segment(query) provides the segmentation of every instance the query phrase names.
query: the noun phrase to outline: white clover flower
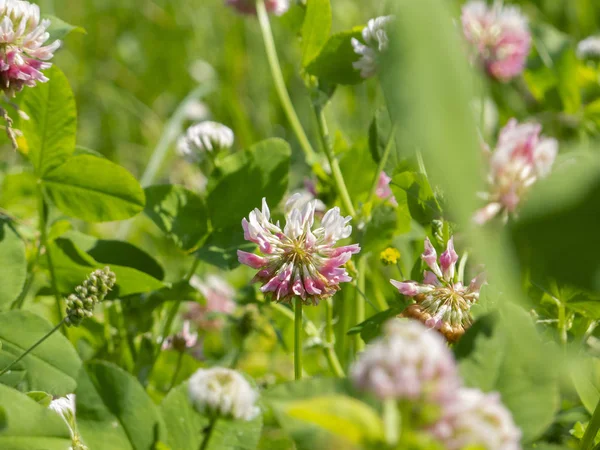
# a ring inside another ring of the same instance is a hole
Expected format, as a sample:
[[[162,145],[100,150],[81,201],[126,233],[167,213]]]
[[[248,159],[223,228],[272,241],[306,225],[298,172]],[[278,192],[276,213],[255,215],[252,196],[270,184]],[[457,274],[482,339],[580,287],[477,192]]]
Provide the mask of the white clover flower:
[[[202,329],[221,329],[225,322],[219,317],[210,317],[220,315],[230,315],[235,311],[236,303],[234,300],[235,295],[235,291],[231,285],[224,279],[216,275],[211,274],[201,280],[198,276],[193,276],[190,281],[190,285],[204,296],[206,303],[204,306],[197,303],[192,303],[185,315],[186,318],[193,321]]]
[[[600,36],[591,36],[579,42],[577,46],[577,51],[576,51],[578,58],[583,59],[590,58],[594,58],[596,59],[600,58]]]
[[[216,367],[208,369],[200,369],[192,375],[188,383],[188,393],[190,401],[200,413],[207,413],[226,418],[232,418],[247,421],[254,419],[260,412],[260,408],[256,405],[259,395],[246,379],[238,372],[227,368]]]
[[[289,199],[286,206],[286,223],[283,229],[277,224],[272,223],[269,208],[264,198],[261,210],[256,209],[249,213],[248,219],[243,219],[242,224],[245,239],[258,245],[262,256],[238,250],[238,261],[259,271],[252,281],[264,283],[260,291],[271,296],[278,302],[290,302],[292,298],[299,297],[307,304],[318,304],[320,300],[334,295],[340,288],[340,283],[352,281],[346,270],[342,266],[348,262],[352,255],[361,251],[358,244],[336,247],[337,241],[351,236],[350,216],[343,217],[337,207],[330,210],[325,214],[320,222],[320,226],[313,230],[317,202],[313,200],[309,202],[301,209],[296,206],[299,198],[298,193]]]
[[[71,435],[72,443],[70,450],[88,450],[88,447],[84,445],[78,431],[75,416],[75,412],[76,408],[75,403],[75,394],[69,394],[65,397],[59,398],[52,401],[49,406],[50,409],[58,413],[68,426]]]
[[[353,67],[361,72],[362,78],[368,78],[374,76],[377,72],[379,64],[379,56],[387,51],[389,44],[389,39],[386,30],[387,25],[395,18],[392,16],[383,16],[370,20],[362,32],[363,43],[353,37],[351,43],[354,49],[355,53],[361,56],[359,60],[353,63]]]
[[[442,337],[437,332],[428,329],[418,321],[403,319],[393,319],[386,324],[384,335],[370,344],[360,356],[351,370],[351,379],[359,389],[370,392],[382,399],[391,399],[419,401],[443,405],[452,399],[454,392],[461,384],[453,356]]]
[[[466,287],[456,275],[456,265],[458,261],[458,255],[455,250],[453,236],[448,240],[446,250],[438,257],[435,249],[428,238],[425,239],[422,259],[428,266],[430,270],[424,272],[423,282],[419,283],[412,280],[402,281],[390,280],[391,284],[395,286],[401,294],[413,298],[416,303],[409,306],[402,313],[402,317],[410,317],[421,321],[428,327],[439,330],[451,343],[458,340],[472,324],[472,317],[470,311],[471,306],[478,301],[480,288],[485,279],[483,273],[473,279]]]
[[[490,8],[484,1],[476,0],[465,4],[462,9],[462,22],[464,36],[473,47],[477,57],[483,65],[489,75],[501,81],[507,81],[523,73],[531,46],[531,34],[529,30],[527,18],[523,15],[518,7],[512,6],[504,6],[496,2]]]
[[[550,172],[558,152],[558,142],[552,138],[547,138],[541,135],[541,125],[533,123],[519,124],[515,119],[511,119],[505,127],[501,130],[496,147],[489,157],[490,172],[488,176],[489,190],[479,195],[488,202],[486,206],[475,213],[474,221],[479,224],[483,224],[499,214],[507,221],[510,214],[516,214],[517,208],[532,186],[538,179],[546,177]]]
[[[487,450],[520,450],[521,431],[516,426],[510,412],[502,403],[498,393],[484,393],[477,389],[460,388],[456,393],[455,399],[446,406],[442,417],[430,430],[435,437],[441,441],[447,450],[461,450],[467,448],[479,448]]]
[[[177,150],[180,156],[191,162],[198,162],[202,160],[206,152],[216,152],[223,149],[228,149],[232,147],[234,140],[234,134],[232,130],[226,126],[216,122],[209,121],[205,121],[189,127],[184,135],[180,137],[177,143]]]
[[[53,53],[60,47],[61,42],[57,40],[48,45],[44,46],[49,37],[47,30],[50,25],[50,19],[41,20],[39,7],[26,1],[18,0],[0,0],[0,88],[9,96],[13,96],[25,86],[33,87],[38,82],[44,82],[48,81],[41,71],[48,68],[52,65],[48,61],[53,57]]]

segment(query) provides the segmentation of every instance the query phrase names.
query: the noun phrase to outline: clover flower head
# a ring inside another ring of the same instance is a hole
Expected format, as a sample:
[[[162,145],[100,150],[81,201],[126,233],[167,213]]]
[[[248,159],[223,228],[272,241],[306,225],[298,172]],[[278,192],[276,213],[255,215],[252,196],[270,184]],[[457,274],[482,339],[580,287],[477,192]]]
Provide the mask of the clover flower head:
[[[442,337],[437,333],[428,329],[417,321],[401,319],[393,319],[386,323],[383,336],[369,344],[351,369],[351,380],[361,390],[370,392],[382,399],[394,399],[437,404],[441,406],[452,399],[453,392],[460,387],[461,383],[453,356]]]
[[[479,224],[483,224],[500,213],[506,222],[509,215],[514,214],[517,208],[533,184],[540,178],[547,176],[551,170],[558,152],[558,142],[554,139],[541,136],[541,125],[532,123],[519,124],[515,119],[511,119],[505,127],[501,130],[496,148],[489,157],[490,170],[488,175],[489,191],[479,195],[489,203],[485,207],[476,212],[473,220]]]
[[[50,20],[46,19],[41,20],[39,6],[22,0],[0,0],[0,87],[6,95],[13,96],[26,86],[33,87],[38,82],[45,82],[49,79],[43,75],[42,71],[52,66],[48,61],[53,58],[53,53],[60,47],[61,42],[57,40],[48,45],[44,45],[49,38],[47,30],[50,25]]]
[[[185,318],[194,322],[202,329],[221,329],[225,322],[218,315],[230,315],[235,311],[236,303],[234,300],[235,295],[235,291],[231,285],[225,280],[219,276],[211,274],[202,279],[194,275],[190,281],[190,285],[202,294],[207,302],[204,306],[197,303],[192,303],[185,314]]]
[[[183,136],[178,139],[177,146],[177,151],[180,156],[193,163],[200,162],[204,157],[207,152],[215,153],[223,149],[229,149],[233,146],[234,138],[234,134],[232,130],[226,126],[217,122],[205,121],[194,125],[188,128]]]
[[[86,317],[92,317],[94,309],[96,304],[102,302],[116,282],[116,275],[111,271],[109,267],[96,270],[89,275],[83,282],[83,283],[75,288],[75,293],[68,296],[66,300],[66,312],[65,323],[69,326],[79,326]]]
[[[361,251],[358,244],[335,247],[338,240],[348,238],[353,230],[349,224],[351,217],[343,217],[337,207],[326,212],[320,222],[320,226],[313,230],[317,202],[313,200],[305,204],[301,209],[295,206],[299,196],[293,195],[286,204],[286,222],[285,227],[272,223],[266,199],[262,201],[262,210],[256,209],[249,214],[248,219],[243,219],[242,224],[245,239],[258,245],[262,256],[238,250],[238,258],[241,263],[259,270],[253,281],[262,283],[261,291],[273,297],[276,302],[289,302],[294,297],[299,297],[307,304],[317,304],[322,299],[330,297],[340,289],[339,283],[352,281],[350,277],[342,266],[348,262],[352,255]]]
[[[226,4],[234,8],[240,13],[250,15],[256,15],[256,0],[225,0]],[[267,12],[280,16],[287,12],[290,7],[290,0],[266,0],[264,1]]]
[[[380,174],[377,187],[375,192],[378,198],[385,200],[395,207],[397,207],[398,203],[390,187],[390,183],[392,179],[386,173],[382,171]]]
[[[198,334],[190,331],[190,321],[184,321],[183,326],[181,331],[175,335],[169,336],[165,339],[162,345],[162,350],[174,350],[182,353],[189,349],[195,347],[198,341]]]
[[[502,403],[498,393],[484,393],[477,389],[459,388],[455,395],[455,399],[445,406],[442,417],[430,430],[435,437],[443,443],[447,450],[460,450],[466,448],[481,448],[487,450],[520,450],[521,431],[516,426],[510,412]]]
[[[461,17],[464,35],[469,43],[474,47],[478,58],[485,68],[489,75],[501,81],[507,81],[521,74],[524,69],[531,46],[531,36],[526,18],[516,6],[503,6],[497,3],[490,7],[483,1],[476,0],[468,3],[463,6]]]
[[[54,400],[50,403],[49,408],[58,413],[68,426],[71,435],[72,443],[71,450],[88,450],[88,447],[84,445],[79,434],[76,422],[75,415],[76,408],[75,395],[69,393],[66,397],[62,397]]]
[[[439,264],[437,252],[427,237],[425,241],[425,248],[422,258],[430,269],[424,272],[424,282],[390,280],[400,293],[414,299],[416,303],[405,309],[402,313],[403,317],[410,317],[421,321],[428,327],[438,330],[451,342],[457,341],[472,324],[472,317],[470,313],[470,308],[479,298],[479,290],[484,280],[483,273],[472,280],[468,286],[464,286],[461,280],[457,280],[455,267],[458,260],[458,255],[455,251],[453,237],[448,240],[446,251],[439,256]]]
[[[584,59],[591,58],[596,59],[600,59],[600,36],[591,36],[583,40],[578,43],[576,52],[579,59]]]
[[[193,405],[201,413],[207,413],[214,416],[249,421],[253,419],[260,413],[260,409],[257,405],[258,393],[240,373],[234,370],[218,367],[207,369],[200,369],[194,373],[188,382],[188,396]]]
[[[359,60],[353,63],[353,67],[361,72],[361,77],[365,78],[369,78],[375,75],[378,69],[380,55],[386,52],[389,46],[389,40],[386,29],[389,23],[393,21],[394,16],[382,16],[370,20],[362,32],[362,42],[355,38],[352,38],[351,43],[356,54],[360,56]]]

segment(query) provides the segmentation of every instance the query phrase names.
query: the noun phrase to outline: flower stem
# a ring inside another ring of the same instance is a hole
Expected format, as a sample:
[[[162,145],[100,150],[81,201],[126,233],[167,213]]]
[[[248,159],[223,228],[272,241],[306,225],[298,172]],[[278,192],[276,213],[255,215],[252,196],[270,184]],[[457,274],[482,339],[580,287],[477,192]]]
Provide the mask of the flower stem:
[[[383,411],[384,433],[386,443],[391,447],[395,447],[399,440],[400,434],[399,424],[401,419],[396,400],[392,398],[389,398],[383,401]]]
[[[587,450],[591,448],[594,444],[594,440],[600,428],[600,399],[586,429],[583,437],[581,441],[581,450]]]
[[[51,251],[48,244],[47,227],[47,206],[42,188],[38,184],[38,195],[39,205],[38,210],[39,218],[40,244],[45,250],[52,290],[55,299],[57,314],[61,324],[63,323],[63,314],[61,305],[62,301],[57,284],[57,280],[52,258]]]
[[[294,325],[294,372],[296,381],[302,379],[302,327],[303,329],[302,320],[302,298],[296,298],[294,312],[295,312]]]
[[[280,65],[267,11],[263,0],[257,0],[256,5],[257,14],[262,34],[268,61],[275,86],[281,105],[296,136],[305,155],[306,161],[312,167],[316,162],[316,155],[304,130],[294,108],[285,84]]]
[[[20,361],[41,344],[55,332],[64,324],[65,319],[62,319],[57,325],[39,340],[35,344],[30,347],[14,361],[6,367],[0,372],[0,377],[6,373]]]
[[[378,165],[372,185],[367,202],[369,205],[373,200],[375,196],[379,180],[380,174],[384,169],[394,144],[397,128],[397,123],[394,123],[391,131],[385,148]]]
[[[365,286],[366,256],[363,255],[359,258],[357,267],[358,273],[356,303],[356,314],[355,321],[357,325],[365,321],[365,317],[366,302],[360,293],[365,291]],[[355,335],[356,352],[360,352],[365,348],[365,344],[359,333]]]
[[[213,432],[216,426],[216,423],[218,419],[216,417],[212,419],[211,420],[206,430],[204,438],[199,449],[200,450],[205,450],[207,449]]]
[[[182,364],[184,352],[180,351],[178,357],[175,370],[174,371],[170,383],[169,387],[167,391],[170,391],[174,386]]]
[[[323,108],[315,108],[315,112],[318,120],[319,133],[326,156],[330,165],[335,186],[346,212],[352,216],[356,216],[356,212],[353,206],[347,187],[340,169],[338,161],[333,152],[329,136],[329,133]]]
[[[334,348],[335,340],[333,325],[333,299],[328,297],[325,301],[326,323],[326,342],[324,347],[325,355],[332,371],[337,377],[343,378],[345,374]]]

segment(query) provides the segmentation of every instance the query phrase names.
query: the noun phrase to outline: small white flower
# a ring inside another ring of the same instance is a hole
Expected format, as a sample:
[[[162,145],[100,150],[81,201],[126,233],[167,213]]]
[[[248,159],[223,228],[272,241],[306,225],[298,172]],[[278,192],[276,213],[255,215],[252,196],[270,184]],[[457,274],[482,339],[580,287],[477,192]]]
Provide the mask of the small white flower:
[[[180,156],[192,162],[198,162],[202,160],[205,152],[216,152],[222,149],[228,149],[232,147],[234,140],[234,134],[232,130],[226,126],[216,122],[208,121],[204,121],[192,126],[188,128],[185,134],[179,138],[177,145],[177,150]]]
[[[591,36],[579,42],[577,46],[577,54],[578,58],[582,59],[591,58],[600,58],[600,36]]]
[[[71,434],[72,444],[69,450],[88,450],[88,447],[83,444],[77,428],[75,417],[75,394],[68,394],[67,396],[53,400],[49,406],[50,409],[56,412],[60,415],[67,425]]]
[[[368,78],[374,76],[377,72],[379,55],[387,51],[389,44],[389,40],[386,30],[387,25],[395,18],[392,16],[383,16],[370,20],[362,32],[363,43],[353,37],[351,43],[354,49],[355,53],[361,56],[359,60],[353,63],[353,67],[361,72],[362,78]]]
[[[394,319],[386,323],[384,336],[370,344],[351,369],[351,378],[358,388],[372,393],[382,399],[403,399],[417,401],[431,402],[442,405],[451,400],[454,392],[461,384],[454,359],[443,338],[437,332],[428,329],[418,321]]]
[[[208,369],[199,369],[188,381],[188,393],[190,401],[200,413],[206,413],[247,421],[254,419],[260,412],[260,408],[256,405],[259,395],[246,379],[238,372],[227,368],[216,367]]]
[[[460,388],[456,393],[455,399],[447,405],[441,419],[431,429],[434,436],[441,441],[447,450],[460,450],[466,448],[479,448],[487,450],[520,450],[521,431],[516,426],[510,412],[502,403],[498,393],[484,393],[477,389]]]

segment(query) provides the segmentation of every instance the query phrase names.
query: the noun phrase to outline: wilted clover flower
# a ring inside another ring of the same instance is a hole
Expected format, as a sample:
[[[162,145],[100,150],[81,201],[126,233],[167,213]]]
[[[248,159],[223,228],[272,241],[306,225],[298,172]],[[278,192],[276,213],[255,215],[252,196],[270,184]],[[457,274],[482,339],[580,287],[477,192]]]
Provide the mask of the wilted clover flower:
[[[577,46],[577,54],[578,58],[582,59],[591,58],[596,59],[600,59],[600,36],[591,36],[579,42]]]
[[[454,400],[446,405],[441,419],[430,430],[435,437],[441,441],[447,450],[461,450],[467,448],[479,448],[487,450],[520,450],[521,431],[517,428],[510,412],[502,403],[498,393],[484,393],[477,389],[460,388],[456,393]]]
[[[162,350],[174,350],[183,353],[188,349],[193,348],[197,344],[198,340],[198,333],[191,333],[190,329],[190,325],[189,321],[184,321],[182,331],[166,338],[163,342],[162,346]]]
[[[471,1],[463,6],[461,19],[466,40],[476,48],[477,56],[490,76],[502,81],[507,81],[523,72],[531,45],[531,36],[526,18],[516,6],[503,6],[496,2],[491,8],[483,1]]]
[[[399,205],[389,185],[392,179],[386,173],[382,171],[380,174],[377,187],[375,192],[378,198],[389,201],[390,204],[396,207]]]
[[[238,250],[238,258],[241,263],[259,270],[253,281],[264,283],[260,290],[272,296],[277,302],[291,301],[292,297],[299,297],[307,304],[317,304],[322,299],[330,297],[340,289],[339,283],[352,281],[345,268],[340,267],[349,261],[352,255],[361,251],[358,244],[339,247],[335,247],[338,240],[347,238],[351,235],[350,216],[344,218],[337,207],[330,210],[324,215],[319,227],[313,230],[316,202],[310,201],[301,209],[294,206],[297,200],[297,196],[292,196],[286,206],[286,223],[283,229],[278,225],[271,222],[270,211],[264,198],[262,204],[262,211],[256,209],[249,214],[249,218],[242,221],[245,239],[258,244],[262,256]]]
[[[470,308],[479,298],[479,291],[484,279],[482,275],[474,278],[468,286],[464,286],[461,280],[456,279],[455,267],[458,260],[458,256],[454,249],[453,238],[449,238],[446,251],[441,254],[438,261],[437,252],[427,237],[425,243],[425,248],[422,258],[432,271],[425,271],[423,283],[419,283],[415,281],[402,281],[390,280],[400,293],[406,296],[414,298],[416,304],[411,305],[402,312],[403,317],[410,317],[421,321],[428,327],[439,330],[451,343],[458,340],[470,326],[472,322]]]
[[[185,314],[185,318],[194,321],[200,328],[207,329],[218,329],[222,327],[225,322],[217,315],[230,315],[235,311],[236,305],[234,299],[235,295],[235,291],[227,281],[216,275],[209,275],[203,280],[194,275],[190,281],[190,285],[201,293],[207,302],[204,306],[197,303],[192,303]]]
[[[254,15],[256,14],[256,0],[225,0],[226,4],[233,7],[240,13]],[[278,16],[283,15],[290,7],[290,0],[264,0],[265,7],[267,12],[272,13]]]
[[[70,450],[88,450],[88,447],[83,444],[77,426],[75,415],[76,408],[75,403],[75,394],[69,394],[65,397],[60,398],[53,400],[48,407],[59,414],[68,426],[71,435],[72,443]]]
[[[387,25],[395,18],[392,16],[383,16],[369,20],[367,25],[362,32],[363,43],[356,38],[352,38],[351,43],[356,54],[362,56],[359,60],[353,63],[353,67],[361,72],[362,78],[368,78],[374,76],[377,72],[379,64],[379,56],[387,51],[389,44],[389,39],[386,30]]]
[[[38,82],[44,82],[48,81],[41,71],[52,66],[48,61],[53,57],[53,53],[60,47],[60,41],[55,41],[49,45],[43,46],[50,36],[47,30],[50,25],[50,19],[40,20],[40,10],[38,6],[22,0],[0,0],[0,87],[6,95],[13,96],[25,86],[33,87]]]
[[[491,154],[489,159],[490,171],[488,176],[489,190],[480,196],[489,203],[476,213],[474,219],[476,223],[483,224],[500,213],[506,222],[509,215],[514,213],[523,198],[537,179],[547,176],[550,172],[558,151],[558,142],[554,139],[541,136],[541,125],[532,123],[520,124],[512,118],[505,127],[501,130],[496,148]]]
[[[418,401],[443,405],[453,398],[454,391],[458,389],[461,383],[453,356],[442,337],[437,333],[429,330],[417,321],[398,319],[394,319],[386,323],[384,335],[367,346],[351,369],[351,378],[355,386],[362,390],[371,392],[381,399],[392,399]]]
[[[197,410],[203,414],[207,413],[218,417],[231,418],[248,421],[253,420],[260,412],[260,408],[256,405],[258,398],[258,393],[239,372],[226,368],[217,367],[208,369],[200,369],[194,373],[188,382],[188,391],[189,399]]]
[[[87,317],[92,317],[95,305],[103,300],[114,285],[116,281],[116,277],[109,267],[96,270],[89,275],[83,283],[75,288],[75,293],[68,296],[66,300],[67,309],[66,313],[65,322],[68,326],[77,326]]]
[[[234,140],[234,134],[232,130],[226,126],[216,122],[208,121],[204,121],[189,127],[184,135],[180,137],[177,143],[177,150],[180,156],[193,163],[201,161],[204,157],[206,152],[217,152],[222,149],[228,149],[232,147]]]

